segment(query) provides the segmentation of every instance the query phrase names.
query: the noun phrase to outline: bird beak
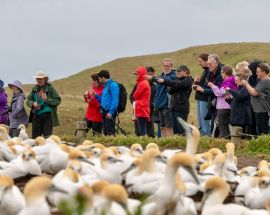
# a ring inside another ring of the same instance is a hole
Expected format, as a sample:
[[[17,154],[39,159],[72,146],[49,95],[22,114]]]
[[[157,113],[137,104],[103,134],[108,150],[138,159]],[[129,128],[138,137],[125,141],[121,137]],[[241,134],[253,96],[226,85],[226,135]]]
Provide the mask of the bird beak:
[[[113,157],[111,157],[107,160],[113,163],[119,162],[123,162],[123,160],[117,159]]]
[[[204,192],[204,193],[201,203],[200,211],[203,211],[203,209],[205,202],[209,196],[212,192],[213,191],[208,191],[210,192]]]
[[[0,205],[2,202],[2,200],[4,196],[4,194],[6,190],[6,188],[4,187],[0,187]]]
[[[89,161],[87,158],[83,157],[78,157],[78,159],[79,161],[87,163],[91,165],[95,166],[95,164]]]
[[[192,133],[192,129],[187,122],[182,119],[183,118],[178,117],[177,119],[178,121],[184,129],[186,134],[187,135],[191,135]]]
[[[66,191],[59,188],[54,185],[53,185],[49,188],[49,192],[58,192],[66,194],[68,194]]]
[[[165,164],[167,164],[167,159],[163,156],[159,155],[155,157],[155,160],[161,162]]]
[[[136,166],[134,163],[130,165],[126,170],[121,173],[121,175],[125,175],[126,174],[137,167]]]
[[[184,167],[191,175],[194,179],[197,184],[200,185],[200,182],[194,169],[195,168],[188,167]]]
[[[140,149],[136,149],[136,152],[140,153],[138,154],[143,154],[143,151]]]

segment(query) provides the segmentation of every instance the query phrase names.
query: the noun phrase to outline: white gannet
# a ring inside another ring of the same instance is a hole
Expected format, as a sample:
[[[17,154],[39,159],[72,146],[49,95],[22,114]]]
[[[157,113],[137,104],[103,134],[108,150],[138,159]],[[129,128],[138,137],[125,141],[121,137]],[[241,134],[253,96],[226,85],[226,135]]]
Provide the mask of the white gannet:
[[[26,185],[24,189],[24,195],[26,202],[26,206],[20,211],[19,215],[50,215],[50,208],[47,202],[45,197],[48,192],[64,192],[54,186],[53,187],[52,181],[50,178],[42,176],[38,177],[36,177],[31,179]]]
[[[13,184],[15,183],[14,182],[12,178],[8,176],[0,176],[0,210],[1,215],[11,215],[18,214],[25,206],[25,200],[21,192],[17,186]]]
[[[7,175],[13,178],[14,179],[28,175],[41,175],[41,169],[35,158],[35,154],[31,149],[27,149],[17,158],[10,162],[8,166],[2,170],[0,170],[0,175]]]
[[[199,143],[200,137],[200,133],[198,129],[194,126],[190,124],[189,124],[185,121],[182,118],[178,117],[178,122],[181,124],[185,131],[186,139],[187,137],[186,149],[186,153],[187,153],[193,156],[196,154],[198,145]]]
[[[235,215],[250,215],[251,211],[247,208],[243,206],[235,204],[226,204],[224,205],[223,203],[229,192],[229,186],[225,181],[225,180],[217,176],[214,176],[206,181],[204,195],[202,201],[202,215],[228,215],[232,213]]]

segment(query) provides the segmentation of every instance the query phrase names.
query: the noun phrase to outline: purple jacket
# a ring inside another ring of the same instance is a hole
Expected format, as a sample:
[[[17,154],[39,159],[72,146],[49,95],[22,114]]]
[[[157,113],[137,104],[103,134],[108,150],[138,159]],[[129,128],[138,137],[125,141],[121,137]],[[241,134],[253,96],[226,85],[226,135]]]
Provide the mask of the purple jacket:
[[[234,76],[229,76],[224,79],[219,88],[218,87],[214,85],[212,88],[212,89],[214,93],[216,97],[217,95],[217,100],[216,109],[230,109],[230,104],[229,104],[225,101],[226,95],[226,88],[228,87],[233,90],[237,90],[237,85],[236,85]]]
[[[8,109],[7,100],[7,96],[6,92],[2,89],[1,91],[0,89],[0,124],[7,124],[8,122],[8,116],[7,107]]]

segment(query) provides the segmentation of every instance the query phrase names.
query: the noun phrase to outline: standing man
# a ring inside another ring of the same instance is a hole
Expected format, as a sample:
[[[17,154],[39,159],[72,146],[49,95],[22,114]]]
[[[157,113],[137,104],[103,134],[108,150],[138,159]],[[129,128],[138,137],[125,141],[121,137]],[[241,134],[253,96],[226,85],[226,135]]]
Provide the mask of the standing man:
[[[207,65],[208,58],[208,54],[201,54],[198,59],[198,63],[201,67],[203,70],[201,76],[197,76],[194,83],[193,88],[196,92],[195,93],[195,99],[197,102],[197,116],[198,124],[201,135],[202,136],[210,136],[211,134],[210,120],[204,119],[207,114],[208,110],[208,95],[205,94],[196,90],[197,86],[199,86],[203,88],[204,89],[208,87],[205,82],[205,79],[208,75],[209,71],[209,69]]]
[[[146,125],[147,135],[151,137],[155,137],[154,126],[154,101],[156,90],[156,84],[151,80],[147,81],[149,82],[151,92],[150,99],[150,120]],[[147,73],[147,75],[152,76],[154,76],[155,72],[154,68],[152,67],[146,67]]]
[[[184,135],[185,133],[184,129],[179,123],[177,118],[180,117],[185,121],[187,121],[189,112],[190,110],[190,106],[189,99],[192,91],[192,87],[193,81],[190,75],[190,71],[188,67],[185,65],[180,65],[177,69],[177,77],[173,80],[158,79],[158,83],[161,84],[168,86],[168,92],[171,96],[171,101],[170,99],[169,107],[171,111],[171,118],[173,125],[173,130],[174,134],[179,135]]]
[[[165,137],[172,136],[173,134],[173,127],[171,117],[171,112],[169,109],[169,98],[168,94],[167,87],[166,85],[160,84],[157,82],[158,78],[154,76],[151,76],[147,75],[146,78],[148,80],[152,80],[157,83],[156,88],[156,92],[155,99],[154,104],[155,102],[155,107],[158,111],[160,121],[161,133],[161,137]],[[176,76],[175,71],[171,68],[173,68],[173,63],[172,59],[166,57],[163,61],[163,70],[162,75],[158,77],[165,80],[173,80]]]
[[[251,96],[251,102],[253,109],[255,113],[255,117],[258,133],[259,135],[268,133],[268,127],[270,108],[270,80],[268,76],[270,69],[269,65],[266,63],[260,63],[257,67],[257,71],[256,73],[259,80],[255,87],[252,87],[246,80],[242,80],[242,84],[245,86]]]
[[[98,73],[99,81],[100,83],[104,84],[104,88],[101,96],[100,96],[93,91],[92,92],[92,93],[98,100],[101,105],[101,111],[103,118],[103,131],[104,135],[115,135],[116,130],[115,129],[115,122],[119,100],[119,94],[120,90],[118,84],[110,78],[110,73],[106,70],[102,70]]]
[[[32,89],[32,90],[28,96],[26,105],[31,108],[32,120],[32,138],[34,139],[37,137],[42,135],[46,138],[53,134],[53,127],[59,125],[57,114],[57,107],[61,102],[61,98],[53,87],[48,81],[49,80],[48,75],[42,72],[38,72],[35,76],[37,83]],[[31,119],[28,120],[31,122]]]
[[[208,82],[212,82],[215,85],[219,87],[222,81],[221,71],[223,64],[220,63],[219,55],[215,54],[210,54],[208,57],[207,66],[208,64],[209,72],[205,78],[206,86]],[[200,86],[197,85],[196,90],[196,91],[201,93],[207,96],[208,98],[208,113],[205,119],[207,120],[211,119],[211,134],[213,131],[214,127],[214,123],[217,115],[216,104],[217,99],[213,92],[213,91],[210,87],[204,88]]]

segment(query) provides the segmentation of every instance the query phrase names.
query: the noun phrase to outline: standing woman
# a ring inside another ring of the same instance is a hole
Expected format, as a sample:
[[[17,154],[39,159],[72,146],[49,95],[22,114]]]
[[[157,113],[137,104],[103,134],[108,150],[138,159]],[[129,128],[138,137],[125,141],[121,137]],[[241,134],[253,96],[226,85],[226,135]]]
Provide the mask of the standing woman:
[[[32,89],[32,90],[28,96],[27,101],[27,106],[31,108],[32,116],[29,120],[30,123],[32,117],[32,137],[33,139],[37,137],[42,135],[46,138],[50,136],[53,131],[53,127],[59,125],[57,114],[57,107],[61,102],[61,98],[53,87],[50,83],[48,83],[49,78],[46,74],[42,72],[38,72],[35,76],[37,83]]]
[[[139,136],[145,136],[146,134],[146,122],[150,120],[150,92],[151,94],[150,86],[147,80],[145,80],[145,77],[147,73],[147,71],[145,67],[139,66],[136,70],[135,75],[136,73],[137,79],[137,86],[136,90],[133,95],[135,104],[135,116],[138,121],[138,124]]]
[[[222,69],[221,73],[222,77],[222,82],[220,86],[220,88],[212,83],[213,82],[209,82],[208,85],[213,91],[213,92],[217,98],[217,102],[216,104],[218,123],[219,127],[220,135],[219,137],[224,138],[228,138],[230,135],[229,127],[231,110],[230,105],[225,99],[229,97],[227,91],[226,93],[226,88],[229,88],[233,90],[237,90],[237,86],[235,82],[235,79],[233,75],[233,69],[230,65],[225,65]]]
[[[8,110],[7,99],[7,95],[4,88],[4,83],[1,79],[0,81],[0,124],[3,124],[8,125]]]
[[[22,87],[22,83],[19,81],[17,80],[12,83],[7,85],[12,89],[13,93],[12,99],[11,101],[9,118],[10,124],[10,137],[18,137],[20,132],[20,128],[19,130],[18,128],[20,124],[25,124],[23,125],[28,126],[28,117],[26,111],[24,107],[24,103],[25,97]]]
[[[98,134],[102,134],[102,115],[100,111],[100,104],[93,94],[94,93],[90,93],[93,92],[98,95],[101,96],[104,86],[103,84],[99,82],[99,79],[97,74],[93,74],[92,76],[91,74],[91,89],[89,93],[89,91],[85,91],[84,96],[85,102],[89,104],[88,105],[85,117],[87,123],[87,127],[89,131],[92,128],[93,135]]]

